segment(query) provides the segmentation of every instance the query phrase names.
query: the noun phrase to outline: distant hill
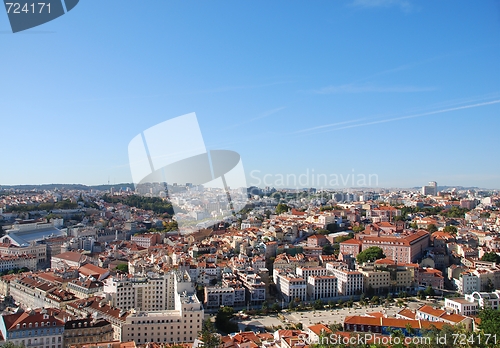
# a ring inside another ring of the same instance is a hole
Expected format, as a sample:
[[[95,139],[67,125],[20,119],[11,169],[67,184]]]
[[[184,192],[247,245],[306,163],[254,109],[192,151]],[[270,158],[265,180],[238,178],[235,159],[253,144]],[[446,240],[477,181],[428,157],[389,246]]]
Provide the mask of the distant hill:
[[[0,190],[7,190],[11,189],[20,190],[75,190],[80,190],[87,191],[94,190],[109,191],[112,187],[116,190],[129,188],[134,191],[134,184],[130,183],[120,183],[122,184],[106,185],[95,185],[91,186],[80,184],[53,184],[31,185],[0,185]]]
[[[483,188],[475,187],[454,186],[439,186],[437,187],[438,191],[446,191],[454,188],[459,191],[468,190],[480,191],[485,190],[487,191],[492,189]],[[421,190],[422,188],[422,186],[418,187],[413,187],[413,189]]]

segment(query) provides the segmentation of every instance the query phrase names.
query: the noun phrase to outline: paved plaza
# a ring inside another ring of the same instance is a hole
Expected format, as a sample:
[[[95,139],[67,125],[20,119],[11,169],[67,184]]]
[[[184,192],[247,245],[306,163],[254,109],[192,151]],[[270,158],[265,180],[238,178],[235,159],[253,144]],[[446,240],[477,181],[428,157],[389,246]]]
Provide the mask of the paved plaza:
[[[360,307],[355,304],[352,308],[330,309],[302,311],[293,311],[285,310],[281,313],[283,320],[279,318],[277,314],[261,315],[256,315],[244,320],[234,318],[233,320],[238,324],[240,330],[245,331],[251,330],[257,332],[264,332],[266,327],[284,327],[288,324],[293,324],[302,323],[304,328],[318,323],[322,323],[326,325],[335,324],[343,324],[345,318],[349,316],[359,315],[363,315],[374,312],[380,312],[390,317],[396,317],[394,316],[405,307],[399,307],[394,304],[389,306],[381,305],[375,305]],[[406,302],[405,306],[413,311],[424,304],[432,305],[433,307],[443,303],[434,303],[427,301],[421,301],[415,300]],[[206,317],[212,317],[207,314]]]

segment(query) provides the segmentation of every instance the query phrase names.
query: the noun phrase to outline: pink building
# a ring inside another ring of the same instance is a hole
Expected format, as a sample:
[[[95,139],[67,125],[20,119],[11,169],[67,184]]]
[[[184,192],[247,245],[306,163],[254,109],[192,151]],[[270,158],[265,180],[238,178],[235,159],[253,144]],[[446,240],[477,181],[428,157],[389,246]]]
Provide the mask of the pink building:
[[[382,249],[387,258],[397,261],[399,263],[412,263],[422,256],[423,250],[429,246],[430,237],[427,231],[420,230],[414,233],[405,235],[377,236],[367,236],[362,239],[362,250],[365,250],[372,246],[376,246]]]
[[[158,243],[159,243],[161,238],[160,234],[156,233],[149,233],[145,234],[135,235],[131,237],[131,241],[142,247],[147,248],[154,246]]]
[[[430,286],[435,289],[444,289],[444,278],[441,271],[431,268],[419,268],[417,275],[418,285],[425,287]]]

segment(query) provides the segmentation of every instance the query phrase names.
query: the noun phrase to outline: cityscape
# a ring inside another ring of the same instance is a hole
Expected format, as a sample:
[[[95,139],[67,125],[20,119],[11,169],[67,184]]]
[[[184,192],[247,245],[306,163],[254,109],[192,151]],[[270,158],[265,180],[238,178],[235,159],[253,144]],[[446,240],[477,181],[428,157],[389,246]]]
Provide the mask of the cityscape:
[[[399,342],[424,345],[426,339],[439,340],[439,333],[487,336],[481,330],[484,320],[495,326],[498,319],[485,316],[485,310],[498,311],[500,304],[500,190],[441,188],[434,181],[419,188],[394,191],[385,189],[353,190],[282,189],[249,187],[247,205],[236,213],[209,226],[196,224],[188,231],[181,231],[165,191],[141,188],[138,193],[128,185],[79,189],[55,184],[54,188],[32,189],[2,187],[0,195],[0,221],[2,228],[0,251],[0,284],[3,314],[0,330],[5,341],[24,346],[90,347],[105,345],[149,346],[160,345],[204,346],[208,331],[222,345],[252,344],[274,347],[299,347],[318,344],[333,337],[346,347],[353,336],[367,344]],[[213,203],[219,192],[200,201],[198,196],[183,200],[183,210],[196,205],[196,214],[187,214],[194,222],[203,220],[211,212],[230,209]],[[204,188],[175,184],[177,190],[198,192]]]
[[[500,163],[498,159],[500,119],[500,1],[496,0],[469,1],[367,0],[306,1],[145,0],[141,1],[5,0],[0,12],[0,274],[0,348],[500,348]]]

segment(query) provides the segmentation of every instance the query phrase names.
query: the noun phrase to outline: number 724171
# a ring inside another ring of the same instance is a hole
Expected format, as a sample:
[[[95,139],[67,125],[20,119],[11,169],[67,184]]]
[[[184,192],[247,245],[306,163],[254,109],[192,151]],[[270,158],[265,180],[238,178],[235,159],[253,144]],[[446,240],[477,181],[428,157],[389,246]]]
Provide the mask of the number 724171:
[[[40,3],[34,3],[34,2],[29,4],[27,3],[22,4],[15,2],[17,3],[5,3],[7,11],[8,14],[12,13],[16,14],[29,13],[37,13],[41,14],[45,11],[50,14],[50,3],[38,2]]]

